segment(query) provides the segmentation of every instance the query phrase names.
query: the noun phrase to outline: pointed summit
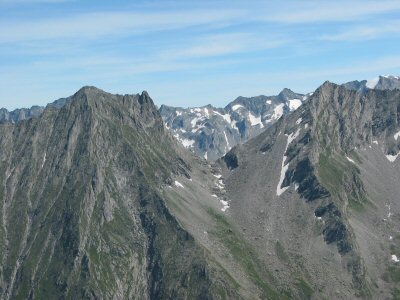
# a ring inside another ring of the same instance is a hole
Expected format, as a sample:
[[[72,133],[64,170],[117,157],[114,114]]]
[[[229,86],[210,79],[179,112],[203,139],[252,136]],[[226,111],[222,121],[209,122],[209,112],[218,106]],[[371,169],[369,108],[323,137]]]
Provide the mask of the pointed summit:
[[[87,94],[102,93],[107,94],[106,92],[94,86],[84,86],[78,90],[75,94]]]
[[[292,99],[296,98],[296,97],[298,94],[294,92],[290,89],[289,88],[285,88],[277,95],[280,97],[282,97],[288,99]]]

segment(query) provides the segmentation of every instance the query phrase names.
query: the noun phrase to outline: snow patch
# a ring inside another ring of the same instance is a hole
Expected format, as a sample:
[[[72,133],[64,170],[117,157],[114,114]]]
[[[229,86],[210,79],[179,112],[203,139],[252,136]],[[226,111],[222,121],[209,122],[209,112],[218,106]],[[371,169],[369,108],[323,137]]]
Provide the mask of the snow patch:
[[[392,75],[383,75],[382,77],[390,79],[400,79],[400,77]]]
[[[216,198],[219,199],[219,200],[222,205],[221,211],[224,212],[230,207],[228,201],[226,200],[220,199],[216,194],[212,194],[211,196]],[[223,176],[219,174],[217,175],[212,174],[214,175],[213,176],[219,179],[218,182],[216,185],[219,189],[224,190],[224,187],[225,185],[222,179],[220,179]]]
[[[283,114],[283,112],[284,104],[280,104],[278,105],[274,108],[274,112],[272,116],[272,119],[276,120],[280,118]]]
[[[394,135],[394,139],[397,140],[400,136],[400,131],[399,131],[395,134]]]
[[[291,99],[293,100],[289,100],[289,107],[290,111],[294,111],[295,110],[299,107],[301,106],[302,102],[300,99]]]
[[[225,131],[223,131],[226,143],[226,147],[225,150],[226,152],[230,150],[231,149],[227,136]]]
[[[45,152],[41,167],[42,169],[46,161],[46,157],[47,153]]]
[[[231,123],[231,118],[229,114],[222,114],[216,111],[214,111],[214,113],[222,117],[226,122]]]
[[[271,123],[273,121],[271,119],[267,119],[263,121],[266,123]]]
[[[201,129],[206,127],[203,125],[197,125],[196,127],[192,129],[192,132],[195,133]]]
[[[285,148],[283,157],[282,161],[282,165],[280,175],[280,179],[278,183],[277,190],[277,196],[279,196],[289,188],[289,186],[281,188],[281,184],[282,185],[287,171],[289,166],[289,163],[285,165],[285,161],[287,157],[288,156],[285,156],[286,151],[291,142],[297,138],[299,134],[300,130],[301,129],[296,129],[298,130],[294,133],[287,135],[287,143]]]
[[[304,127],[306,130],[308,128],[308,124],[305,124]]]
[[[241,108],[243,108],[243,106],[238,104],[237,104],[233,106],[232,105],[232,110],[235,111]]]
[[[11,169],[8,173],[6,171],[6,181],[7,181],[13,172],[15,168],[15,167]]]
[[[271,100],[267,100],[266,103],[266,104],[271,105],[272,103],[272,101]]]
[[[227,201],[220,199],[220,202],[223,206],[221,209],[222,212],[224,212],[230,207],[228,201]]]
[[[285,177],[285,175],[288,169],[289,165],[290,164],[284,165],[284,162],[286,158],[286,156],[283,156],[283,161],[280,175],[280,179],[277,188],[277,196],[279,196],[289,188],[289,186],[281,188],[281,186]]]
[[[391,256],[391,260],[395,262],[396,263],[400,262],[400,261],[396,255],[392,254]]]
[[[393,214],[391,211],[391,207],[390,204],[388,204],[384,205],[388,208],[388,212],[387,217],[388,218],[390,219]]]
[[[207,150],[204,155],[204,157],[207,161],[208,155]]]
[[[347,160],[353,163],[354,164],[356,164],[355,161],[350,158],[346,155]]]
[[[394,162],[397,158],[399,154],[395,154],[397,155],[386,155],[386,157],[390,162]]]
[[[187,139],[184,139],[180,140],[180,141],[185,148],[193,147],[193,146],[195,142],[194,140]]]
[[[182,188],[184,188],[184,186],[179,182],[175,180],[174,185],[175,183],[175,186]]]
[[[264,126],[261,120],[261,116],[257,117],[252,114],[249,111],[248,118],[249,116],[249,120],[251,124],[251,126],[253,126],[260,125],[260,128],[263,128]]]
[[[217,183],[216,184],[216,188],[217,186],[220,190],[224,190],[224,186]]]
[[[378,145],[378,141],[374,140],[374,141],[371,142],[375,144]]]
[[[238,130],[238,129],[234,120],[232,120],[230,115],[228,114],[222,114],[216,111],[214,111],[214,113],[220,116],[235,129]]]
[[[379,77],[375,77],[377,78],[374,78],[370,80],[367,81],[366,86],[366,87],[370,89],[374,89],[378,83],[379,81]]]
[[[302,118],[300,117],[296,122],[297,125],[301,123],[302,122]]]
[[[299,135],[300,131],[300,129],[296,129],[298,130],[294,133],[288,135],[288,140],[286,149],[288,149],[287,148],[292,141],[296,139]],[[286,150],[284,151],[286,152]]]
[[[196,126],[197,122],[201,120],[201,118],[197,117],[195,117],[195,118],[191,120],[191,126],[194,127]]]

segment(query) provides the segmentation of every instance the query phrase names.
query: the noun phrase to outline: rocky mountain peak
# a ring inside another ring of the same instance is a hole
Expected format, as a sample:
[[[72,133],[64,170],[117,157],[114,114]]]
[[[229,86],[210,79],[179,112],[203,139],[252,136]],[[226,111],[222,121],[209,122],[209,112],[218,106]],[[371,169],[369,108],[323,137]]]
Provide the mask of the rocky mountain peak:
[[[292,99],[294,99],[300,95],[294,92],[290,89],[289,88],[285,88],[277,95],[281,98],[287,100]]]
[[[343,84],[346,88],[356,90],[361,92],[365,92],[370,89],[381,90],[388,90],[399,89],[400,87],[400,77],[392,75],[381,75],[374,78],[367,80],[357,81],[359,80],[348,82],[344,84]]]
[[[95,94],[100,93],[109,94],[107,93],[99,88],[98,88],[94,86],[84,86],[78,90],[75,94]]]
[[[338,274],[329,279],[330,284],[337,280],[340,286],[344,277],[353,296],[340,296],[339,298],[369,297],[384,290],[392,290],[398,281],[386,277],[399,270],[390,253],[398,253],[398,243],[388,242],[388,235],[393,242],[393,232],[400,219],[394,216],[393,206],[399,214],[400,208],[397,195],[400,190],[391,178],[399,179],[400,131],[399,115],[400,105],[400,90],[381,87],[360,89],[349,88],[345,85],[339,85],[326,81],[296,110],[285,115],[262,133],[243,145],[235,147],[218,161],[229,187],[227,198],[231,200],[233,218],[238,218],[241,227],[249,228],[253,235],[266,240],[279,240],[289,252],[298,247],[311,238],[315,246],[314,250],[304,250],[304,259],[314,275],[321,266],[313,264],[317,260],[323,261],[326,256],[318,256],[321,248],[335,250],[341,264],[333,261],[322,263],[333,273]],[[258,228],[250,225],[251,221],[262,210],[264,214],[258,226],[268,228],[267,232],[260,234]],[[299,237],[286,233],[295,228],[301,223],[302,229],[309,228],[309,233]],[[385,278],[378,288],[372,284],[374,278]],[[318,226],[318,237],[312,238],[311,232]],[[296,219],[306,215],[299,224]],[[283,214],[292,216],[282,220]],[[373,254],[379,261],[369,258]]]

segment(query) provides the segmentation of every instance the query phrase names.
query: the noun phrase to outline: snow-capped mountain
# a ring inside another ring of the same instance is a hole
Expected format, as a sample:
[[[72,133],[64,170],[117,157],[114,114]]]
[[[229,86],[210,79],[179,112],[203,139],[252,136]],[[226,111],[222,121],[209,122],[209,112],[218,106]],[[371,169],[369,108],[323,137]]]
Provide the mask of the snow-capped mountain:
[[[389,75],[381,75],[369,80],[365,80],[359,81],[358,80],[349,82],[344,84],[345,88],[361,91],[365,91],[369,89],[386,90],[390,90],[399,89],[400,87],[400,78],[399,76]]]
[[[294,92],[288,89],[284,89],[279,95],[275,96],[240,97],[231,102],[224,108],[217,108],[211,105],[193,108],[187,108],[171,107],[162,105],[160,111],[166,126],[183,145],[209,160],[214,160],[222,156],[230,150],[233,146],[244,142],[260,133],[278,120],[281,116],[298,108],[308,96]]]

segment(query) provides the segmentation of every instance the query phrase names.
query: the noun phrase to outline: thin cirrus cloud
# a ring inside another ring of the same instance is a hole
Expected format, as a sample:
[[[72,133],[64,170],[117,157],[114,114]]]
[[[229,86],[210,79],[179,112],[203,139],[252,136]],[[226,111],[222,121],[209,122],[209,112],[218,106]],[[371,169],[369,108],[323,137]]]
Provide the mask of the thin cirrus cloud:
[[[283,77],[291,76],[296,79],[300,79],[315,78],[315,79],[322,78],[330,79],[331,80],[335,78],[343,78],[337,82],[342,83],[347,80],[354,80],[358,78],[353,77],[366,74],[376,74],[382,70],[390,70],[394,71],[400,68],[400,55],[392,55],[390,56],[378,57],[378,58],[369,60],[367,64],[363,60],[354,61],[351,66],[343,66],[335,67],[328,69],[322,69],[316,68],[312,71],[307,72],[306,70],[292,71],[294,72],[279,73]],[[358,79],[369,79],[369,78],[362,77]]]
[[[68,16],[66,17],[33,19],[28,21],[12,20],[0,22],[0,27],[9,29],[0,32],[0,43],[9,43],[45,40],[77,38],[94,40],[101,37],[114,35],[118,36],[144,34],[152,31],[167,30],[177,30],[193,26],[212,25],[225,27],[234,24],[257,22],[270,23],[285,23],[290,24],[324,22],[336,22],[353,21],[375,15],[391,13],[400,9],[400,2],[388,1],[376,2],[362,1],[338,1],[333,3],[327,2],[315,6],[315,1],[305,1],[301,7],[295,2],[291,2],[287,5],[277,9],[266,5],[260,5],[257,9],[242,8],[222,9],[215,7],[207,9],[155,11],[132,11],[122,12],[118,11],[104,12],[92,12]],[[16,0],[21,3],[65,2],[71,0]],[[8,0],[0,0],[0,3],[12,3]],[[264,14],[271,9],[272,13]]]
[[[182,101],[210,102],[219,99],[229,99],[241,94],[252,95],[277,92],[284,87],[293,88],[303,92],[311,91],[324,80],[358,79],[371,78],[379,74],[396,73],[400,66],[399,57],[395,56],[398,48],[400,1],[340,0],[336,1],[298,0],[277,1],[245,0],[194,1],[165,0],[137,1],[119,0],[111,4],[105,0],[91,1],[61,0],[0,0],[0,27],[8,30],[0,30],[0,106],[28,106],[45,100],[46,90],[55,92],[50,96],[66,96],[68,91],[73,91],[84,85],[90,84],[121,92],[147,88],[152,95],[155,90],[159,103],[173,104],[183,92]],[[23,102],[7,103],[7,99],[27,99]],[[171,90],[171,95],[165,95],[165,90]],[[56,93],[56,87],[61,87],[60,92]]]
[[[393,34],[400,34],[400,21],[387,21],[387,22],[375,24],[373,26],[369,25],[359,26],[344,31],[337,34],[325,35],[322,36],[321,39],[331,41],[353,41],[370,40],[384,37],[389,35],[393,38]]]
[[[166,12],[102,12],[82,14],[73,16],[54,19],[44,19],[13,23],[0,23],[0,27],[9,29],[0,32],[0,43],[23,42],[37,40],[75,38],[82,38],[93,39],[106,36],[117,35],[115,36],[138,34],[160,30],[166,30],[177,29],[194,26],[205,25],[220,23],[222,24],[241,16],[240,11],[228,10],[222,12],[211,10],[202,10],[200,11],[188,11],[182,12],[178,11]]]
[[[289,40],[283,37],[276,35],[259,34],[244,32],[239,33],[211,34],[200,37],[188,45],[187,44],[177,49],[170,50],[161,53],[160,57],[164,59],[174,59],[172,60],[182,59],[199,58],[221,56],[235,54],[254,52],[270,49],[277,48],[289,42]]]
[[[400,10],[400,1],[340,1],[330,2],[310,1],[301,2],[301,5],[292,2],[289,9],[282,12],[278,11],[274,14],[261,17],[262,20],[273,22],[294,24],[303,23],[326,22],[344,22],[361,20],[371,16],[390,13]]]
[[[54,3],[58,3],[71,2],[76,0],[0,0],[0,5],[2,4],[11,5],[30,4],[41,4],[50,3],[50,4]]]

